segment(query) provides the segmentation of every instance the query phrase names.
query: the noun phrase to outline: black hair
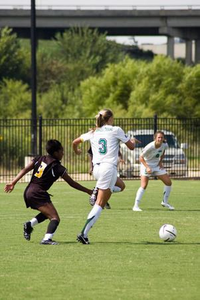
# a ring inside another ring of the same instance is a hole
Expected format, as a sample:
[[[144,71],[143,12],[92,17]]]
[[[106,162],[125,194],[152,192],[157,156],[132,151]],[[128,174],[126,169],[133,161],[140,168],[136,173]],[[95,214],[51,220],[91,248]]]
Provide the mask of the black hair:
[[[59,151],[61,148],[62,150],[62,145],[58,140],[52,139],[50,140],[48,140],[46,145],[46,149],[47,153],[53,156],[54,152]]]

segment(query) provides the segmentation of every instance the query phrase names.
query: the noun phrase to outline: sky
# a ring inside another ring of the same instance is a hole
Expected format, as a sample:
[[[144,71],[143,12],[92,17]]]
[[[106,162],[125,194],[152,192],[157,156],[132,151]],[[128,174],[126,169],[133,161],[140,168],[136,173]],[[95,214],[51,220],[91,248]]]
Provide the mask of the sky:
[[[107,7],[117,9],[130,9],[133,7],[137,7],[137,9],[160,9],[161,7],[173,9],[180,8],[185,9],[189,6],[194,8],[192,9],[200,9],[200,0],[150,0],[152,1],[146,0],[86,0],[35,0],[36,7],[43,6],[47,6],[48,9],[52,6],[57,8],[61,6],[67,6],[72,8],[78,6],[82,9],[87,9],[88,7],[93,8],[97,6],[102,9],[106,6]],[[138,45],[143,44],[165,44],[167,41],[167,37],[163,36],[140,37],[136,35],[135,40],[138,44]],[[31,0],[0,0],[0,9],[6,6],[6,7],[10,6],[13,7],[22,6],[26,7],[26,8],[30,6]],[[124,44],[130,44],[128,45],[134,44],[133,37],[110,37],[110,39],[118,40],[116,41]]]

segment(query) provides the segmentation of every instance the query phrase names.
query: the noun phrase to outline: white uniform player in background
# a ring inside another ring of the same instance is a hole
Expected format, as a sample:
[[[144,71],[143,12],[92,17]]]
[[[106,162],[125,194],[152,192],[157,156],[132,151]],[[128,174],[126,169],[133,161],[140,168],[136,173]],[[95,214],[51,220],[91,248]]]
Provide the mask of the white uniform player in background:
[[[97,199],[94,205],[87,218],[86,224],[83,228],[82,232],[76,237],[78,241],[84,244],[89,244],[88,233],[91,228],[100,216],[102,210],[105,206],[111,195],[114,189],[114,188],[118,188],[118,191],[124,190],[125,186],[123,182],[120,178],[117,178],[117,169],[119,146],[120,142],[124,142],[130,150],[134,150],[135,145],[125,134],[123,130],[119,127],[113,125],[113,114],[111,110],[107,109],[102,109],[96,117],[96,128],[92,130],[87,133],[83,134],[78,138],[73,141],[73,148],[76,154],[81,154],[81,149],[78,149],[78,146],[81,142],[90,141],[92,149],[93,157],[93,175],[97,181],[96,186],[98,189]]]
[[[170,178],[166,171],[163,167],[162,162],[164,156],[165,150],[168,146],[164,138],[164,133],[161,131],[157,131],[154,136],[154,141],[148,144],[143,150],[140,156],[141,168],[140,172],[141,178],[141,187],[138,189],[135,200],[135,203],[133,207],[133,211],[142,211],[139,206],[142,197],[148,184],[150,176],[155,176],[161,180],[165,184],[164,188],[163,199],[161,203],[162,206],[167,208],[170,210],[174,210],[174,207],[168,203],[168,199],[171,191],[171,187],[172,183]]]

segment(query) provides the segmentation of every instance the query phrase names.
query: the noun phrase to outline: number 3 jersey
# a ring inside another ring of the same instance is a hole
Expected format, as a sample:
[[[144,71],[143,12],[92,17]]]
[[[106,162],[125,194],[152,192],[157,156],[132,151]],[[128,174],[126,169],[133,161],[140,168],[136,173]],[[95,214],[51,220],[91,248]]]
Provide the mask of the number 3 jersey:
[[[95,130],[81,135],[80,137],[82,141],[87,141],[89,140],[91,144],[93,156],[93,165],[100,163],[108,163],[113,164],[117,166],[118,157],[119,145],[119,144],[121,140],[124,144],[125,143],[129,141],[129,137],[125,135],[124,131],[119,127],[117,126],[105,125],[100,128],[98,128]]]

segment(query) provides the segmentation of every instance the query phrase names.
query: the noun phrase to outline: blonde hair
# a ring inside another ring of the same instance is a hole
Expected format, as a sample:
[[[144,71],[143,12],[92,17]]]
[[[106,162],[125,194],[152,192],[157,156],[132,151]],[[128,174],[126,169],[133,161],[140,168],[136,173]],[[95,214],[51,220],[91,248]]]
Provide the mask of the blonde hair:
[[[96,127],[101,127],[107,123],[109,119],[109,118],[113,116],[113,112],[109,109],[105,109],[101,110],[95,117],[96,117]]]

